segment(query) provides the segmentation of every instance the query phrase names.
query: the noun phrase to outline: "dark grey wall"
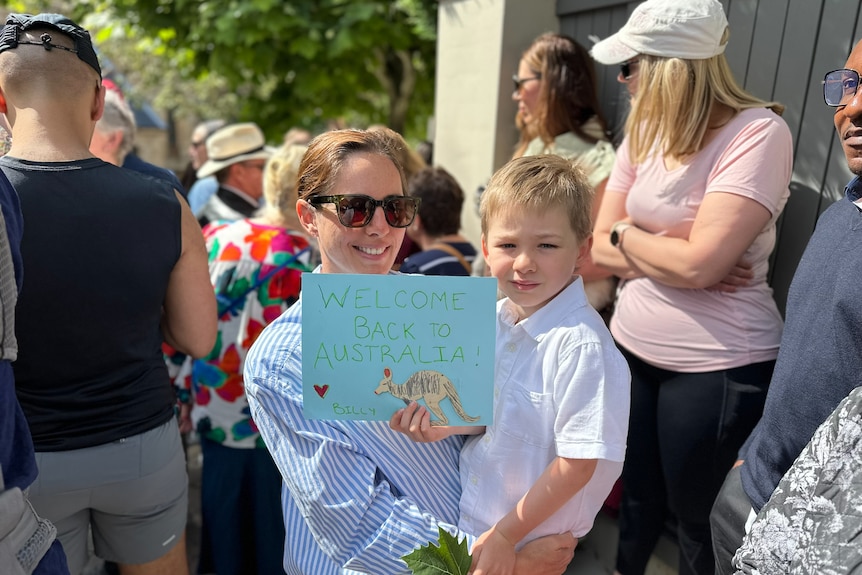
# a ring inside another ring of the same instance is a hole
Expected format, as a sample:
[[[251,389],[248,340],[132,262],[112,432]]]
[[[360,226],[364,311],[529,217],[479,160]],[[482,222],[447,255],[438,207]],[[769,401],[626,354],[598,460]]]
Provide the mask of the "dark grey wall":
[[[778,242],[773,258],[771,281],[779,307],[783,310],[790,280],[819,214],[835,200],[843,196],[843,187],[852,176],[848,169],[832,123],[833,110],[823,104],[821,80],[826,72],[843,66],[856,40],[862,33],[862,2],[851,0],[722,0],[728,19],[731,34],[726,54],[737,80],[760,98],[779,101],[786,106],[784,117],[794,137],[795,162],[789,202],[779,223]],[[616,0],[558,0],[557,7],[561,33],[569,35],[587,47],[591,46],[590,35],[605,38],[624,25],[629,15],[639,3]],[[600,96],[615,133],[619,135],[627,110],[627,96],[616,80],[618,68],[598,65]]]

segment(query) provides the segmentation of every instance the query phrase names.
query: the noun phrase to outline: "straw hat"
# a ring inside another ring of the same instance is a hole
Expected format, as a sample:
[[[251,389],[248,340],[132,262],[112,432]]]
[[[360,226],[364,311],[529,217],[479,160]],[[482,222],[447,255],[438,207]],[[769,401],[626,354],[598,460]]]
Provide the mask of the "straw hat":
[[[254,123],[240,123],[228,125],[217,130],[207,138],[206,145],[208,160],[197,170],[197,177],[202,178],[212,175],[226,167],[244,161],[258,159],[269,159],[276,149],[265,145],[264,135],[260,128]]]

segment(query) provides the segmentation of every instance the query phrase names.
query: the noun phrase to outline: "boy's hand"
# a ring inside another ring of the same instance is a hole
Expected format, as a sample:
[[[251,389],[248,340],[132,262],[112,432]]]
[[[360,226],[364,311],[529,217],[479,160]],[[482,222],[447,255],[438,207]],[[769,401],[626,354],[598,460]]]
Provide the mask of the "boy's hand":
[[[414,401],[394,413],[389,423],[390,428],[409,436],[413,441],[423,443],[439,441],[458,432],[456,427],[444,426],[432,426],[428,410]]]
[[[474,575],[513,575],[515,566],[516,556],[513,544],[508,541],[500,532],[493,527],[478,538],[471,551],[473,559],[470,572]]]

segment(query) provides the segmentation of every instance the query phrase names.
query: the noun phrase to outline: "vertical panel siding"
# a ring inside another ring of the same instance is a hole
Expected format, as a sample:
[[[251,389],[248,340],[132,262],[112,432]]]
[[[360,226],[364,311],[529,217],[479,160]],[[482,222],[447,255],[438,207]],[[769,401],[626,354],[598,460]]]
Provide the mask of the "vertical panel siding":
[[[730,30],[730,38],[725,53],[735,77],[742,83],[746,77],[748,70],[748,61],[751,50],[757,14],[757,0],[733,0],[722,4],[724,4]]]

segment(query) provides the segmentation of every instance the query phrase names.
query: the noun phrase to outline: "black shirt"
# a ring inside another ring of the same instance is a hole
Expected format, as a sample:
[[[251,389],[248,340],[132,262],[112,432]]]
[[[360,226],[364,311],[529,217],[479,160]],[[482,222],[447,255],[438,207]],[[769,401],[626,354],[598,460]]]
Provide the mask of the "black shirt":
[[[169,277],[181,253],[181,210],[171,185],[95,159],[54,163],[29,162],[8,157],[0,158],[0,166],[19,194],[25,224],[22,245],[22,257],[27,274],[19,299],[17,312],[18,360],[13,364],[18,398],[28,419],[37,451],[60,451],[98,445],[135,435],[163,424],[173,416],[174,396],[162,355],[161,312]]]

